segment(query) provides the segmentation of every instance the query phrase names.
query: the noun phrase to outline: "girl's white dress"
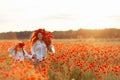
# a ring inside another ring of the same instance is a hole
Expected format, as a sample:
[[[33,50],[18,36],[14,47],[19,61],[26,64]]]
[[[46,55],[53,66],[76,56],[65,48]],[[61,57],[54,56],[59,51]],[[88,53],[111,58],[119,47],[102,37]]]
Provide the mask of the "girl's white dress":
[[[11,48],[8,48],[8,51],[16,60],[23,61],[24,60],[24,57],[28,58],[28,59],[32,59],[32,56],[28,54],[24,49],[24,53],[23,53],[22,49],[21,51],[17,51],[15,55],[15,50]],[[24,53],[25,53],[25,54]]]
[[[33,44],[33,46],[31,48],[32,55],[34,55],[35,54],[37,59],[40,60],[42,60],[43,57],[46,57],[47,48],[45,43],[38,40]],[[51,47],[53,53],[55,53],[54,46],[53,45],[49,46]]]

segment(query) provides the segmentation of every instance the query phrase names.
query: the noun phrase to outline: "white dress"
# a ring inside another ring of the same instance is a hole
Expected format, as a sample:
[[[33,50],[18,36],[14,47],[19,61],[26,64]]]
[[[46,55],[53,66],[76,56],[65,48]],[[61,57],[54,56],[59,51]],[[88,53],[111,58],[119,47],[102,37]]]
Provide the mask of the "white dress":
[[[40,42],[38,39],[33,45],[31,48],[32,55],[34,55],[35,54],[37,59],[40,60],[42,60],[43,57],[46,57],[47,48],[45,43],[44,42]],[[55,50],[53,45],[50,45],[49,47],[51,50],[51,52],[55,53]]]
[[[27,58],[29,59],[33,59],[32,58],[31,54],[30,56],[24,49],[24,53],[23,52],[23,51],[17,51],[15,55],[15,50],[11,48],[8,48],[8,51],[16,60],[23,61],[25,56]],[[24,54],[25,53],[25,55]]]
[[[47,52],[45,43],[44,42],[40,42],[38,39],[33,45],[31,48],[32,55],[34,55],[35,54],[37,59],[40,60],[42,60],[43,57],[46,57],[46,52]]]

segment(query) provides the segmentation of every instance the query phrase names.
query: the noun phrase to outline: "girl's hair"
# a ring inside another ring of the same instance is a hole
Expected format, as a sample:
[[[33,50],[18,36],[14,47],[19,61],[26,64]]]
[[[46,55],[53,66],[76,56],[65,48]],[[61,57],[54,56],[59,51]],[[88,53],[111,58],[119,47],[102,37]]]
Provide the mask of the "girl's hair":
[[[17,48],[20,47],[18,48],[23,48],[25,46],[24,42],[18,42],[17,45],[16,44],[14,49],[15,51],[15,55],[17,52]]]
[[[51,43],[51,39],[53,36],[51,32],[47,31],[44,29],[40,29],[33,31],[33,32],[30,38],[30,44],[33,45],[36,41],[37,39],[38,41],[38,35],[37,37],[38,33],[41,33],[43,35],[42,39],[45,43],[47,47],[48,48]]]

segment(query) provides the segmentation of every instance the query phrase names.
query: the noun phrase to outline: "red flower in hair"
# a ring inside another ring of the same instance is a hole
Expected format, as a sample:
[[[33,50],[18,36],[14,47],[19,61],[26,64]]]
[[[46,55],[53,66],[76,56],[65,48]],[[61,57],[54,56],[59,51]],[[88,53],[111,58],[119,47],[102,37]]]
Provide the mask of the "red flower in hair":
[[[41,34],[45,36],[45,34],[46,33],[45,29],[37,29],[39,30],[35,30],[34,32],[37,36],[38,33],[43,33]]]
[[[26,45],[22,42],[21,42],[18,44],[20,47],[24,47]]]

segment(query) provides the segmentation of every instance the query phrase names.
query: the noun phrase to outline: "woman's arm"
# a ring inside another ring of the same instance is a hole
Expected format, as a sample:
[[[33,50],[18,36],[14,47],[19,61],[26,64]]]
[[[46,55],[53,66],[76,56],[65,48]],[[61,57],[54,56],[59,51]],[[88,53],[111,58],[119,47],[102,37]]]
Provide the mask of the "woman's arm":
[[[32,59],[32,55],[30,55],[24,50],[25,55],[24,56],[29,59]]]
[[[35,53],[34,48],[35,50],[35,45],[34,45],[30,47],[32,48],[30,49],[33,56]]]
[[[54,45],[50,45],[49,47],[49,51],[53,53],[55,53],[55,50]]]
[[[30,48],[32,54],[31,58],[32,56],[32,59],[36,59],[36,55],[35,51],[36,43],[38,42],[36,42],[31,46],[31,50]]]

